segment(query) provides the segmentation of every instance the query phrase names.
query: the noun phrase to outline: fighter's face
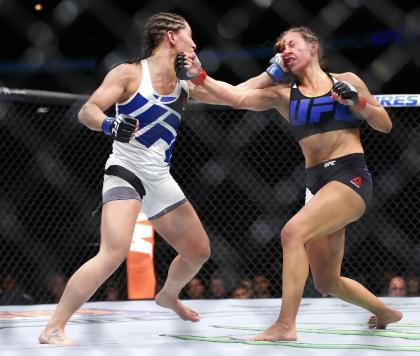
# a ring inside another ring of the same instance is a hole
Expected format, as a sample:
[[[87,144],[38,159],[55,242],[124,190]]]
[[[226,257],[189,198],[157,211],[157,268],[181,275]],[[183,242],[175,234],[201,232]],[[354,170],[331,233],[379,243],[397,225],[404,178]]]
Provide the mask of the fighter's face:
[[[188,23],[185,23],[186,26],[174,34],[174,44],[176,48],[176,52],[186,52],[195,51],[196,47],[195,43],[192,39],[192,31]]]
[[[314,42],[309,43],[302,37],[300,33],[296,32],[289,32],[283,37],[280,48],[282,52],[283,59],[285,64],[291,71],[295,73],[304,68],[315,58],[317,59],[318,44]]]

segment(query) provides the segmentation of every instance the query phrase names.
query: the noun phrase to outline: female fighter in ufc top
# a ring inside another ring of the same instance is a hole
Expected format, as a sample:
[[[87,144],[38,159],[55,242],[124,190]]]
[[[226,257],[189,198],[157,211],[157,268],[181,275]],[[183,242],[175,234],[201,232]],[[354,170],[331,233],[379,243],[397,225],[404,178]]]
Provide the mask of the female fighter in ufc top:
[[[207,77],[202,84],[194,89],[195,96],[200,100],[199,91],[205,97],[210,91],[220,99],[220,103],[237,108],[259,111],[275,108],[289,122],[292,133],[302,150],[304,156],[307,175],[306,205],[286,223],[281,232],[281,242],[283,251],[282,300],[280,315],[275,323],[255,338],[255,340],[296,340],[296,317],[310,266],[316,287],[321,293],[332,295],[364,308],[375,314],[368,321],[369,327],[385,328],[387,324],[400,320],[403,316],[399,311],[391,309],[359,283],[340,275],[342,259],[344,252],[345,226],[361,217],[369,205],[372,189],[371,176],[365,162],[363,148],[360,141],[359,120],[365,120],[373,129],[386,133],[390,132],[392,124],[388,115],[371,94],[362,80],[353,73],[328,74],[320,66],[321,50],[318,38],[310,29],[302,27],[288,29],[278,37],[275,47],[277,52],[266,72],[234,88],[228,84]],[[176,66],[191,70],[199,66],[194,53],[185,53]],[[295,77],[293,82],[273,85],[273,80],[281,83],[288,70]]]

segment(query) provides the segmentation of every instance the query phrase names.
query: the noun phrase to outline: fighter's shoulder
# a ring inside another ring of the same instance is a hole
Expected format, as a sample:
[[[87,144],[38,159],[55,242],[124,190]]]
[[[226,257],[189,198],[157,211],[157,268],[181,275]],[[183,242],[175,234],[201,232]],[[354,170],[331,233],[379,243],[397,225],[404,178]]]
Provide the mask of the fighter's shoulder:
[[[362,79],[354,73],[352,72],[345,72],[343,73],[330,73],[333,77],[340,81],[345,81],[350,83],[354,85],[359,85],[364,82],[362,80]]]
[[[141,74],[141,65],[138,63],[121,63],[113,68],[108,72],[108,76],[109,76],[121,79],[129,80],[138,79]]]

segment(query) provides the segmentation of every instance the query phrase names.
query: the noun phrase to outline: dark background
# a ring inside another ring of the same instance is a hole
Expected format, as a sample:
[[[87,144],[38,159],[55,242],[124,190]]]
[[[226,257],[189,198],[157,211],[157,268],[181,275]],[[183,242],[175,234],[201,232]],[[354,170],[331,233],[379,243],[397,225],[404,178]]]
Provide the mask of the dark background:
[[[170,11],[183,15],[190,23],[201,60],[209,73],[216,78],[236,84],[263,71],[273,53],[272,46],[278,34],[292,25],[310,26],[324,40],[328,69],[333,72],[354,71],[364,78],[372,92],[380,94],[393,93],[418,93],[418,81],[412,79],[418,76],[420,64],[420,6],[417,0],[392,1],[386,0],[351,0],[309,1],[289,0],[193,1],[171,0],[138,1],[128,0],[84,0],[40,1],[24,0],[10,1],[2,0],[0,4],[0,32],[2,47],[0,61],[0,86],[49,90],[76,93],[91,93],[98,85],[106,72],[113,64],[138,55],[138,38],[147,18],[158,11]],[[42,11],[35,11],[35,4],[42,4]]]

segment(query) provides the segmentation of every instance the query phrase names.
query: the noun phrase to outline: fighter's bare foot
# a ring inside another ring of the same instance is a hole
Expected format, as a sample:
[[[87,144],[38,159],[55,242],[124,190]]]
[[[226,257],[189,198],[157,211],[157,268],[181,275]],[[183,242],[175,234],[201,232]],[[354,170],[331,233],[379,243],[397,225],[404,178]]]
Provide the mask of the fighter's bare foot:
[[[172,310],[183,320],[188,320],[194,322],[198,322],[200,319],[199,314],[185,305],[176,297],[171,297],[162,292],[161,292],[156,295],[155,300],[156,304],[163,307],[168,308]]]
[[[76,343],[65,335],[63,330],[61,330],[58,328],[45,328],[42,332],[39,337],[39,342],[42,344],[66,345],[76,345]]]
[[[380,329],[384,329],[386,328],[388,324],[392,323],[397,322],[402,319],[403,315],[402,313],[396,310],[390,309],[389,310],[389,311],[381,315],[374,315],[369,318],[368,322],[368,326],[371,330],[373,328]]]
[[[297,336],[295,327],[290,327],[280,324],[275,324],[258,335],[250,339],[256,341],[297,341]]]

